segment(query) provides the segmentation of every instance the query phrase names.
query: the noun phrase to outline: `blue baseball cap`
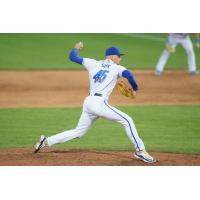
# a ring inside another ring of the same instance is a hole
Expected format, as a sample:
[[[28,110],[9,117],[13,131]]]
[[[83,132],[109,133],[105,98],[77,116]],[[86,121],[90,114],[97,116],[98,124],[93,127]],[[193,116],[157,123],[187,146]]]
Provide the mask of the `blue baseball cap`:
[[[116,55],[120,57],[121,56],[126,54],[121,53],[120,49],[117,47],[113,47],[115,46],[111,47],[107,49],[106,50],[105,55],[108,56],[112,55]]]

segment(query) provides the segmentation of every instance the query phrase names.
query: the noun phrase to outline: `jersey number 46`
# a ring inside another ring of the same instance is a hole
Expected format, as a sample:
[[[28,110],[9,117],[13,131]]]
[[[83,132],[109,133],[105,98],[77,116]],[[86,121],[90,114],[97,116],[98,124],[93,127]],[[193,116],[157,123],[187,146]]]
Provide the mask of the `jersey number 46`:
[[[107,75],[108,72],[109,74],[109,71],[107,70],[101,70],[97,72],[93,77],[95,84],[97,82],[102,83],[105,79]]]

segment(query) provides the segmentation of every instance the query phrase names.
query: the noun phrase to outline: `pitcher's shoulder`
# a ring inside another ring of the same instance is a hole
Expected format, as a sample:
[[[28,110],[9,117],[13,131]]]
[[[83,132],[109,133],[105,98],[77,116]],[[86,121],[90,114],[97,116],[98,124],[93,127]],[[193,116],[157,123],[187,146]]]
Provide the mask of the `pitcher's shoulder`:
[[[127,70],[127,68],[121,65],[117,65],[116,63],[117,68],[121,71],[122,70]]]
[[[90,65],[98,63],[98,61],[92,58],[83,58],[83,65]]]

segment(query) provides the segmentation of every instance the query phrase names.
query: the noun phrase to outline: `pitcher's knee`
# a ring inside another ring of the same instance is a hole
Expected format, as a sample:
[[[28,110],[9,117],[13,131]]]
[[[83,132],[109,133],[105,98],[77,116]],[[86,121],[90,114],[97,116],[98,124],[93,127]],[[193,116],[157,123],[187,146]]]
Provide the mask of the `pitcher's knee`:
[[[133,122],[132,118],[127,115],[128,116],[124,117],[123,121],[122,119],[122,123],[125,127],[129,127]]]
[[[80,130],[76,129],[77,133],[76,136],[77,134],[77,138],[80,138],[84,136],[87,131],[88,130]]]

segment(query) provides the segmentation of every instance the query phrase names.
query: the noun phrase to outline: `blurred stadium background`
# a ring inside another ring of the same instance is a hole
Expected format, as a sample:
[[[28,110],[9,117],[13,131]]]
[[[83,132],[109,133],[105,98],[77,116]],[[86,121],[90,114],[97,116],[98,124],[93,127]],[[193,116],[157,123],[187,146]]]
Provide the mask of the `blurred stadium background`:
[[[82,69],[82,67],[77,64],[71,63],[68,59],[68,55],[75,42],[79,41],[83,41],[85,45],[84,50],[80,53],[84,57],[89,57],[97,59],[104,59],[104,53],[106,48],[110,46],[118,46],[126,54],[126,58],[122,61],[122,65],[126,66],[130,69],[154,69],[157,61],[164,47],[165,34],[137,34],[131,33],[117,34],[96,34],[92,33],[84,34],[79,33],[69,34],[41,34],[0,34],[0,69],[18,70],[22,69]],[[187,69],[187,58],[184,50],[179,44],[176,54],[171,56],[167,64],[166,69]],[[195,48],[197,64],[200,64],[200,53]],[[194,37],[191,33],[192,39]]]

